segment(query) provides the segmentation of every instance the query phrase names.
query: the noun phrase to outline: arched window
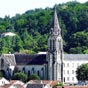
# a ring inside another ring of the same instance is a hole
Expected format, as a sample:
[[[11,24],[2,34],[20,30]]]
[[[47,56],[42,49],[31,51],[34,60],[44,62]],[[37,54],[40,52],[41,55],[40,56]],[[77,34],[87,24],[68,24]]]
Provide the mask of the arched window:
[[[42,76],[41,78],[44,79],[44,68],[41,68],[41,69],[42,74],[41,72]]]
[[[40,73],[38,69],[37,73],[39,77],[40,75]]]
[[[50,38],[50,51],[52,48],[52,40]]]
[[[25,67],[23,67],[22,72],[26,73],[25,72]]]
[[[28,70],[28,76],[30,76],[30,70]]]
[[[4,59],[1,59],[1,67],[4,67]]]
[[[34,68],[32,68],[32,73],[34,73]]]
[[[55,48],[55,40],[53,40],[53,51]]]

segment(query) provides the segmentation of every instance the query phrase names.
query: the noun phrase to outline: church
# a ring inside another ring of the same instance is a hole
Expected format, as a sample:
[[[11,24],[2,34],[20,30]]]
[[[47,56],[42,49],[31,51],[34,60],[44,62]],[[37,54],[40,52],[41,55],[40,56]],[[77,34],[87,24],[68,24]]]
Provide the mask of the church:
[[[88,63],[88,54],[64,54],[63,47],[63,40],[61,34],[61,30],[58,19],[56,9],[54,11],[53,21],[52,19],[52,25],[50,31],[49,37],[48,40],[48,51],[45,53],[40,53],[32,55],[26,54],[2,54],[0,57],[0,70],[5,72],[5,75],[9,76],[7,77],[12,77],[13,73],[15,70],[20,71],[26,73],[29,77],[32,74],[36,74],[43,80],[58,80],[64,83],[70,84],[74,84],[78,82],[78,81],[76,77],[76,71],[77,67],[81,65],[81,64]]]

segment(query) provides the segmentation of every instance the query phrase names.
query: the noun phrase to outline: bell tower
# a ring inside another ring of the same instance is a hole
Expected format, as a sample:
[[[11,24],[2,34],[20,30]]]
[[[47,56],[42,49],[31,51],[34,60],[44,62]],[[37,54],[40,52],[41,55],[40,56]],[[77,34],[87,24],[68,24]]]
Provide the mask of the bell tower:
[[[48,40],[48,52],[47,56],[48,62],[48,80],[56,80],[63,81],[63,66],[62,68],[63,64],[63,46],[61,34],[61,28],[60,28],[57,15],[56,8],[54,10],[54,16],[52,22],[50,33]]]

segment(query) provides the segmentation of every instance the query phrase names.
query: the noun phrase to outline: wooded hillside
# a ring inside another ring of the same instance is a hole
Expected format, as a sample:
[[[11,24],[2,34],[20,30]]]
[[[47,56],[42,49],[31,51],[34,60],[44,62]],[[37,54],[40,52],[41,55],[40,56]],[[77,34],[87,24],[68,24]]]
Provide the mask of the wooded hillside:
[[[17,15],[11,18],[9,16],[5,16],[5,18],[0,18],[0,34],[7,32],[11,32],[16,33],[16,36],[11,37],[9,36],[5,37],[1,37],[0,40],[0,53],[6,53],[10,52],[13,53],[17,52],[26,53],[35,53],[41,51],[47,51],[47,42],[49,34],[51,22],[52,22],[53,12],[53,8],[49,8],[41,9],[42,8],[38,9],[26,11],[24,14],[15,14]],[[88,53],[88,2],[82,4],[74,1],[75,2],[70,2],[62,4],[57,5],[57,10],[58,18],[60,25],[60,26],[62,30],[62,35],[64,42],[64,51],[67,53]]]

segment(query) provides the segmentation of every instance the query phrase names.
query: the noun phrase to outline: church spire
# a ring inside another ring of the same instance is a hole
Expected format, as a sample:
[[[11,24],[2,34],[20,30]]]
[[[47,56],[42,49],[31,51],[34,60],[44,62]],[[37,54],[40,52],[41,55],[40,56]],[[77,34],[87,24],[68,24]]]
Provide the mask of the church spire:
[[[61,31],[58,20],[56,9],[56,5],[54,8],[54,15],[52,24],[51,33],[51,34],[56,35],[61,35]]]

